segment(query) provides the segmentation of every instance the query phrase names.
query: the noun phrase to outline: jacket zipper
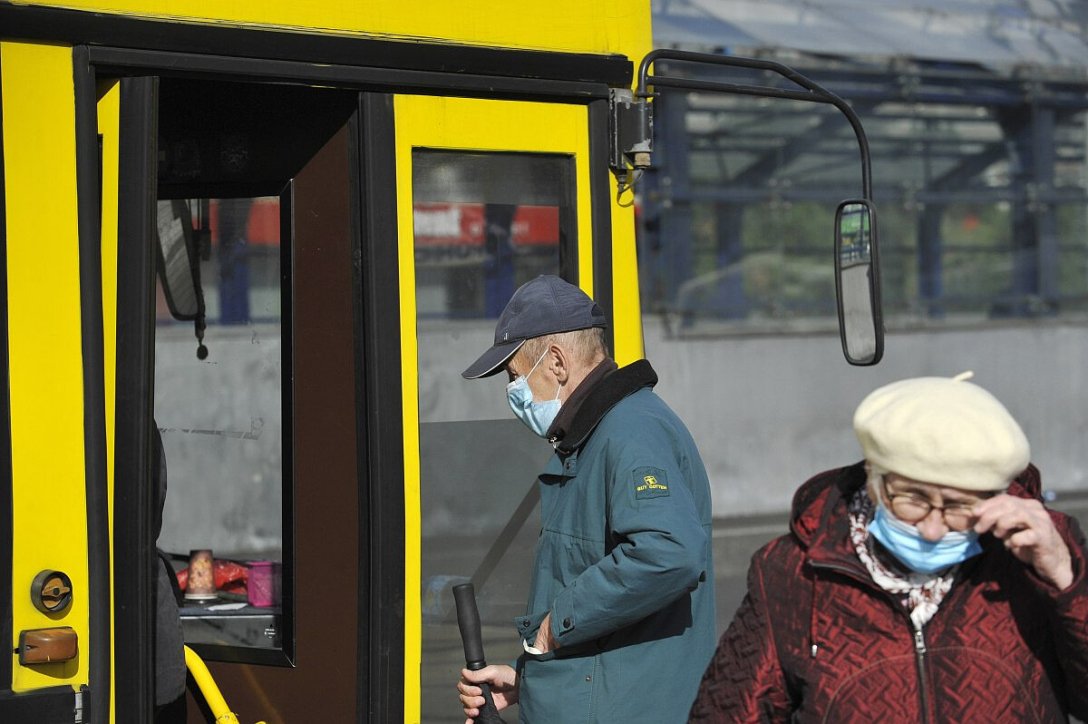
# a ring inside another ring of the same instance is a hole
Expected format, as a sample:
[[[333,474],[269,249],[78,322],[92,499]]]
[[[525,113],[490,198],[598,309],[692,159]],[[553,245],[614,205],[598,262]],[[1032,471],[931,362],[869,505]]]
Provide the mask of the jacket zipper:
[[[927,651],[923,630],[915,628],[913,634],[919,685],[919,690],[922,716],[920,721],[925,722],[930,722],[929,713],[929,697],[926,674],[926,668],[925,659]]]
[[[921,721],[925,724],[930,723],[929,707],[930,695],[927,684],[925,660],[927,649],[923,631],[914,627],[908,616],[908,625],[912,629],[919,686],[919,692],[921,708]],[[866,583],[871,583],[871,581],[860,575],[857,570],[849,566],[826,561],[809,561],[809,565],[812,567],[836,572]]]

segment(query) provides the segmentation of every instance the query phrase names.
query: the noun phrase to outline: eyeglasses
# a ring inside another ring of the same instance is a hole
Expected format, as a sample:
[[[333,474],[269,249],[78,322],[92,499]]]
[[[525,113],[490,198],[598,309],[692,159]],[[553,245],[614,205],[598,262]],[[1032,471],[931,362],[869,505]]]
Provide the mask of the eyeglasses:
[[[911,524],[915,524],[923,520],[935,509],[941,512],[946,526],[951,530],[961,532],[966,530],[971,526],[972,510],[975,505],[986,498],[981,497],[964,500],[949,501],[943,506],[934,505],[927,497],[915,492],[894,492],[889,490],[886,480],[884,486],[884,493],[888,500],[891,512],[902,521]]]

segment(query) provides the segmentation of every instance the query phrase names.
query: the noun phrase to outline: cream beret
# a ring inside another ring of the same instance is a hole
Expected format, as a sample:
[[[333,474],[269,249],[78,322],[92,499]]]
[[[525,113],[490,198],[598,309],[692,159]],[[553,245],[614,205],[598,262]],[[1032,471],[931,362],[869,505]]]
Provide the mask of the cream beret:
[[[1003,405],[987,391],[966,380],[972,373],[965,373],[953,378],[925,377],[902,380],[877,389],[863,400],[854,414],[854,429],[867,460],[881,468],[915,480],[975,491],[997,491],[1005,489],[1012,479],[1026,468],[1030,459],[1029,443],[1020,427]]]

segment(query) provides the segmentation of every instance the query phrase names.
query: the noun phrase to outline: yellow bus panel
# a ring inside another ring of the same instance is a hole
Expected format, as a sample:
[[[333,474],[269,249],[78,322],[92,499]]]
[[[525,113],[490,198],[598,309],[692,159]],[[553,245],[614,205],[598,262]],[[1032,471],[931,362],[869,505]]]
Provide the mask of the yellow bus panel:
[[[83,647],[88,640],[88,588],[79,258],[77,227],[74,81],[70,47],[0,42],[0,66],[2,70],[4,151],[6,200],[11,432],[12,449],[13,599],[13,649],[21,630],[59,626],[73,626]],[[65,663],[23,667],[14,662],[13,691],[52,685],[87,683],[85,656]],[[72,603],[65,613],[51,616],[36,610],[30,599],[31,580],[43,569],[61,570],[72,579]]]
[[[211,0],[171,0],[152,2],[145,0],[71,0],[65,3],[33,3],[38,6],[48,6],[169,19],[271,26],[280,28],[367,35],[386,38],[440,39],[454,42],[503,47],[593,53],[615,53],[638,59],[651,48],[649,1],[607,0],[555,0],[533,3],[475,0],[452,3],[441,0],[422,0],[408,3],[395,0],[372,0],[368,2],[294,2],[287,0],[237,0],[228,3]]]

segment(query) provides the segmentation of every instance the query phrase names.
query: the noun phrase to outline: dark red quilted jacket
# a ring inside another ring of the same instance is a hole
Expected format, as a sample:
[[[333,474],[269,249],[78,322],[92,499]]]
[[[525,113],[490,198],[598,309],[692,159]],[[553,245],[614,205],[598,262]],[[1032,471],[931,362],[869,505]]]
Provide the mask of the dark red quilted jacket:
[[[1066,722],[1068,713],[1088,721],[1088,587],[1083,535],[1074,520],[1055,511],[1051,515],[1072,551],[1075,579],[1070,588],[1060,592],[1040,579],[989,536],[982,537],[984,553],[964,563],[957,581],[918,638],[904,608],[873,583],[848,543],[847,499],[865,482],[864,467],[860,464],[818,475],[806,483],[795,496],[791,533],[769,543],[753,557],[748,579],[748,593],[707,669],[691,714],[692,722],[1039,722]],[[1041,493],[1038,471],[1031,465],[1010,488],[1010,493],[1035,498]]]

